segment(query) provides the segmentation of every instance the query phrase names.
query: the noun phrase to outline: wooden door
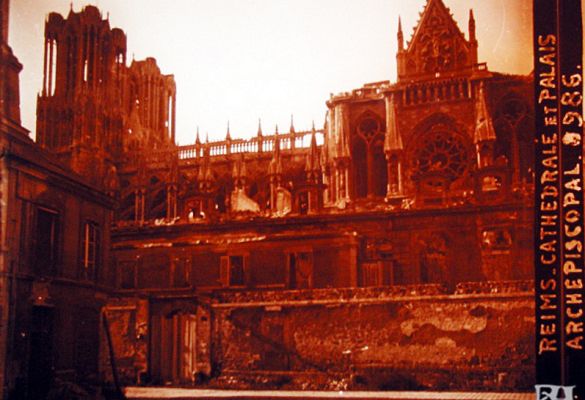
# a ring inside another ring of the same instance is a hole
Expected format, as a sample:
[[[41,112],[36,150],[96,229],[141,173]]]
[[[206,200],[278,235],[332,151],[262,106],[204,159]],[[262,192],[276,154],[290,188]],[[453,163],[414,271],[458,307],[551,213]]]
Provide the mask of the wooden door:
[[[161,315],[155,318],[155,328],[154,326],[151,356],[153,378],[158,381],[164,384],[170,383],[174,384],[189,383],[193,382],[196,370],[196,315],[184,313],[173,313],[169,315]]]

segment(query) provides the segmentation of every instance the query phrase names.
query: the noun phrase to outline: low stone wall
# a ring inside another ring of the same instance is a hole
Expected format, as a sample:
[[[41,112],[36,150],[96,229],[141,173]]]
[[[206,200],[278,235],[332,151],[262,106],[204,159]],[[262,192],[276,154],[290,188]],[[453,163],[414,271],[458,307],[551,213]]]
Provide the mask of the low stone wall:
[[[260,303],[275,304],[299,301],[322,302],[340,302],[358,300],[392,299],[397,297],[412,296],[430,296],[443,294],[447,294],[447,290],[445,286],[438,284],[428,284],[424,285],[413,285],[378,287],[342,288],[335,288],[304,290],[261,290],[253,291],[231,290],[216,291],[212,298],[214,305],[223,305],[233,303],[239,303],[243,306],[253,303]]]
[[[533,380],[533,352],[534,308],[530,282],[503,285],[469,284],[458,287],[455,294],[446,294],[437,288],[407,289],[352,289],[322,292],[318,294],[280,292],[278,297],[245,292],[216,295],[213,303],[212,362],[220,384],[227,387],[397,390],[401,389],[478,390],[530,390]]]

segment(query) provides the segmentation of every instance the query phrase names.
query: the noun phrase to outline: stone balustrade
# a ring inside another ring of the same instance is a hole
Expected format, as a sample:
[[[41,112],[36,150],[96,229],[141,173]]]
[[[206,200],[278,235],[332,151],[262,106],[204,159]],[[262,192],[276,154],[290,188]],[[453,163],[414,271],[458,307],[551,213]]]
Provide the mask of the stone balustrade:
[[[250,139],[233,139],[180,146],[178,146],[178,155],[180,160],[185,160],[203,157],[208,150],[210,157],[225,156],[231,154],[243,154],[269,152],[273,151],[276,135],[270,135],[268,136],[254,137]],[[284,151],[293,151],[296,149],[306,149],[310,147],[311,135],[311,131],[296,132],[286,133],[279,135],[280,149]],[[323,144],[324,130],[316,130],[316,136],[318,145]]]

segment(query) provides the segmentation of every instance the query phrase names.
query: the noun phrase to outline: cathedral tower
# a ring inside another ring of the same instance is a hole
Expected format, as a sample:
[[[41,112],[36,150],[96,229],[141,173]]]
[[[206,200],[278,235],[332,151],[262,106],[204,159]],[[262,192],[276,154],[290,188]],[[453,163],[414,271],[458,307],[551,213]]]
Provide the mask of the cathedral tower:
[[[75,171],[88,179],[91,183],[101,185],[101,180],[119,152],[123,130],[123,103],[127,94],[125,90],[125,71],[126,37],[122,29],[110,29],[109,20],[103,19],[98,8],[88,6],[78,13],[71,10],[66,19],[56,13],[49,14],[45,27],[43,86],[37,102],[37,142],[43,147],[52,151]]]
[[[110,27],[109,20],[104,18],[95,6],[87,6],[80,12],[70,11],[66,19],[56,13],[49,14],[45,27],[43,86],[37,102],[37,141],[41,146],[50,150],[75,171],[99,187],[105,187],[109,171],[119,166],[123,153],[174,145],[175,83],[172,75],[162,75],[153,57],[142,61],[133,60],[130,66],[126,66],[126,35],[122,30]]]
[[[8,27],[9,7],[8,0],[2,0],[0,3],[0,76],[2,77],[0,80],[0,117],[10,121],[17,125],[20,124],[19,87],[19,74],[22,69],[22,66],[13,54],[11,49],[8,44]]]

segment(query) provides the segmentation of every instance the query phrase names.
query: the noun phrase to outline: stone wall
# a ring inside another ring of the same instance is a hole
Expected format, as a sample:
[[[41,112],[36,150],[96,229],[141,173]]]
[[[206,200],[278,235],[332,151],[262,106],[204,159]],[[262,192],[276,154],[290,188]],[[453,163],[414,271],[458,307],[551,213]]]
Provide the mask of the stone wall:
[[[112,298],[103,311],[108,323],[113,353],[115,359],[114,363],[117,370],[120,381],[125,384],[138,384],[143,382],[148,370],[148,339],[149,305],[147,300],[126,298]],[[113,372],[107,335],[102,325],[101,332],[100,359],[100,371],[103,379],[107,382],[113,382]]]
[[[484,288],[472,288],[473,294],[461,287],[456,294],[421,294],[414,290],[405,290],[402,295],[385,296],[377,291],[369,297],[362,293],[342,299],[332,298],[340,293],[331,290],[331,299],[323,296],[314,302],[291,295],[291,302],[281,298],[271,303],[254,298],[248,303],[241,294],[238,303],[214,303],[213,349],[212,360],[223,385],[239,387],[263,386],[269,388],[388,389],[513,390],[529,390],[533,377],[533,344],[534,315],[532,292],[516,292],[508,287],[504,294],[493,288],[486,294]]]

